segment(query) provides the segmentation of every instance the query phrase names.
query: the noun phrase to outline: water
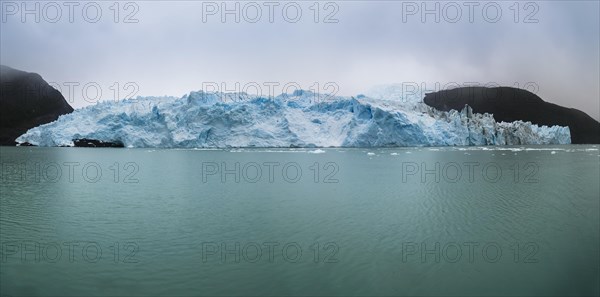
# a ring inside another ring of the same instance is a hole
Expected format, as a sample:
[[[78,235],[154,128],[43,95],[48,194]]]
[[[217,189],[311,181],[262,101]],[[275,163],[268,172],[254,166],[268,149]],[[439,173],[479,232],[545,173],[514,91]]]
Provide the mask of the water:
[[[599,295],[599,222],[599,146],[553,146],[549,147],[473,148],[332,149],[177,150],[1,147],[2,177],[0,201],[1,295],[85,295],[89,296],[132,295],[569,295]]]

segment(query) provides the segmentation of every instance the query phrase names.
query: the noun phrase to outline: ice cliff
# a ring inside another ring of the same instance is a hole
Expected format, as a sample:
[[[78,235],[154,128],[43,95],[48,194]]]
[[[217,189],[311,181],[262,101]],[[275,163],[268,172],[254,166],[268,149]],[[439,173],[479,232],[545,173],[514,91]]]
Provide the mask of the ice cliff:
[[[328,97],[307,91],[298,91],[269,98],[238,93],[212,93],[197,91],[179,98],[171,97],[146,97],[115,102],[105,102],[83,108],[62,116],[53,122],[30,129],[18,138],[16,142],[44,146],[74,146],[74,140],[86,139],[121,143],[127,147],[187,148],[260,147],[352,147],[505,145],[548,144],[570,144],[570,128],[558,126],[538,126],[527,122],[517,121],[509,123],[495,121],[491,114],[474,114],[467,105],[461,111],[453,110],[446,112],[439,111],[420,102],[403,102],[396,100],[375,99],[360,95],[356,97]]]

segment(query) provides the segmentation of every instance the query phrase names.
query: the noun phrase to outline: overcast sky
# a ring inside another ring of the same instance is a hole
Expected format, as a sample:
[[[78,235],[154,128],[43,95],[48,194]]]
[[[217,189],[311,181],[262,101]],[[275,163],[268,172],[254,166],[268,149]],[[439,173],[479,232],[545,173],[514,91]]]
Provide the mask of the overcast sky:
[[[349,95],[364,93],[375,85],[397,83],[425,85],[427,89],[475,83],[526,87],[547,101],[582,110],[596,119],[600,118],[600,29],[598,1],[562,1],[508,2],[402,2],[398,1],[306,2],[225,2],[219,2],[179,1],[112,2],[28,2],[2,0],[0,63],[22,70],[40,73],[45,80],[62,87],[61,91],[75,108],[97,101],[95,91],[99,87],[103,100],[111,100],[119,89],[118,97],[156,95],[180,96],[193,90],[218,86],[221,91],[235,91],[237,81],[241,88],[255,94],[257,83],[262,94],[268,94],[268,82],[278,83],[272,89],[279,94],[285,85]],[[234,10],[239,4],[239,14],[222,14],[224,8]],[[437,12],[421,15],[423,9],[437,10]],[[68,94],[70,84],[75,94]],[[81,95],[86,85],[87,95]],[[35,11],[23,14],[25,9]]]

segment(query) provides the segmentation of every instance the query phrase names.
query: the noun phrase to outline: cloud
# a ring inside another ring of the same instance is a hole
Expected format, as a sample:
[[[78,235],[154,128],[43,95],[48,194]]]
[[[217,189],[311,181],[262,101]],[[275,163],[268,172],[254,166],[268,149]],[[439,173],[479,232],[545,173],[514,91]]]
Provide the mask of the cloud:
[[[6,0],[2,4],[6,21],[1,24],[0,62],[13,67],[42,74],[46,80],[60,83],[79,82],[82,86],[89,82],[96,82],[102,87],[102,98],[108,99],[130,93],[122,87],[131,81],[139,87],[137,95],[179,95],[201,88],[203,82],[223,82],[233,89],[235,81],[243,85],[250,82],[298,82],[304,89],[334,81],[340,86],[339,95],[353,95],[362,92],[377,84],[411,82],[435,84],[479,82],[521,86],[533,81],[539,88],[539,95],[544,99],[561,105],[581,109],[598,120],[600,116],[599,2],[535,2],[533,7],[520,3],[515,23],[516,8],[512,2],[497,2],[502,12],[497,23],[488,21],[494,16],[492,7],[485,15],[483,9],[488,2],[478,2],[471,15],[464,2],[440,2],[439,22],[435,21],[436,14],[427,14],[424,23],[420,13],[424,2],[369,2],[365,1],[337,2],[326,7],[326,3],[298,2],[302,13],[297,23],[287,21],[282,8],[288,5],[288,15],[294,16],[292,6],[281,1],[271,15],[263,2],[256,2],[262,7],[261,16],[255,24],[247,21],[256,16],[247,2],[240,2],[240,23],[235,23],[235,15],[229,13],[224,24],[220,13],[202,16],[207,3],[188,1],[179,2],[157,1],[132,2],[134,6],[118,5],[118,16],[112,2],[98,2],[102,13],[98,22],[92,23],[83,17],[84,1],[77,6],[71,23],[65,10],[57,23],[45,22],[44,17],[52,16],[49,9],[37,24],[29,15],[23,24],[19,15],[6,15]],[[74,106],[91,105],[78,90],[74,95]],[[447,20],[455,17],[453,3],[462,8],[461,16],[455,24]],[[414,3],[420,11],[414,14],[406,14]],[[428,1],[425,8],[435,8],[435,2]],[[236,2],[226,2],[228,10],[234,8]],[[538,23],[524,23],[528,17]],[[209,2],[215,4],[221,9],[222,2]],[[124,23],[135,19],[138,23]]]

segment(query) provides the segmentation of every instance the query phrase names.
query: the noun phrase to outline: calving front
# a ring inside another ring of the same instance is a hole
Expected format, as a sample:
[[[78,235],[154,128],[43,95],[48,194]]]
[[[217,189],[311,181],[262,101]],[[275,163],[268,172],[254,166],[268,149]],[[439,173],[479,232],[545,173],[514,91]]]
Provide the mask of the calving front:
[[[360,95],[356,97],[334,97],[316,94],[308,91],[297,91],[292,94],[283,94],[276,97],[257,97],[242,93],[210,93],[199,91],[179,98],[169,97],[148,97],[114,103],[108,102],[90,106],[60,117],[57,121],[31,129],[18,138],[16,142],[42,146],[74,146],[77,140],[86,139],[122,144],[126,147],[186,148],[265,147],[363,147],[418,146],[497,145],[570,144],[570,128],[558,126],[538,126],[527,122],[517,121],[509,123],[495,121],[491,114],[474,114],[468,105],[461,111],[440,112],[420,102],[408,103],[382,99],[374,99]]]

